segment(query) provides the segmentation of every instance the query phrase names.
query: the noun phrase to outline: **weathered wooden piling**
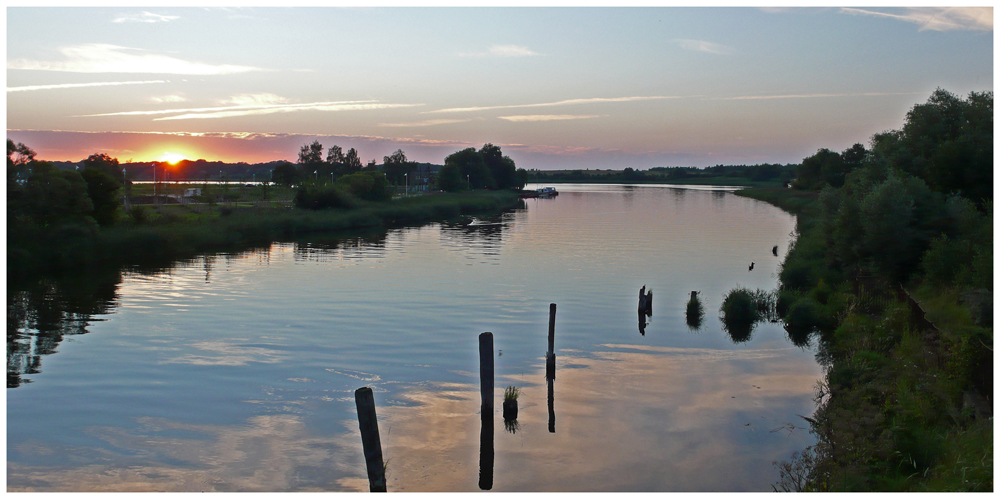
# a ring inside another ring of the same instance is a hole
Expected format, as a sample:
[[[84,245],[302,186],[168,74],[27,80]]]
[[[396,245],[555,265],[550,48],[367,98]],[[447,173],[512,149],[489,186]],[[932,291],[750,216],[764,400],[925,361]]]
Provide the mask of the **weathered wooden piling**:
[[[490,332],[485,332],[479,335],[480,370],[481,384],[481,395],[482,401],[481,408],[481,412],[484,418],[488,414],[492,416],[494,407],[493,399],[494,397],[494,373],[493,334]]]
[[[493,483],[494,445],[494,430],[493,426],[494,418],[494,357],[493,350],[494,344],[492,331],[479,334],[480,373],[481,381],[481,420],[482,424],[481,433],[480,468],[479,486],[481,490],[491,490]]]
[[[646,306],[645,308],[645,312],[647,316],[652,316],[652,293],[651,288],[647,293],[645,302]]]
[[[386,492],[385,472],[378,428],[373,393],[370,387],[362,387],[355,391],[356,403],[364,453],[371,492]]]
[[[551,303],[549,313],[548,338],[548,347],[546,355],[546,377],[552,379],[555,377],[555,364],[554,341],[555,327],[556,307],[556,303]]]
[[[646,299],[645,286],[642,286],[639,291],[638,311],[639,310],[644,312],[646,308]]]
[[[553,378],[547,378],[547,394],[548,416],[548,430],[551,434],[555,432],[555,423],[554,400],[554,382]]]

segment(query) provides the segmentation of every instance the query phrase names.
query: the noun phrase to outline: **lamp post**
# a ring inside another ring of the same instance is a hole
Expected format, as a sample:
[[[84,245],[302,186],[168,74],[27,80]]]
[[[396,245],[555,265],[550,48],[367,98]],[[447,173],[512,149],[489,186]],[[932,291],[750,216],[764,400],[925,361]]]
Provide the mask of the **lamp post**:
[[[467,175],[467,190],[471,190],[471,184],[469,175]]]
[[[408,196],[408,173],[404,173],[404,197]]]
[[[123,207],[127,209],[127,178],[126,169],[124,166],[122,170],[123,174]]]
[[[314,172],[316,181],[318,182],[318,170],[315,170]]]

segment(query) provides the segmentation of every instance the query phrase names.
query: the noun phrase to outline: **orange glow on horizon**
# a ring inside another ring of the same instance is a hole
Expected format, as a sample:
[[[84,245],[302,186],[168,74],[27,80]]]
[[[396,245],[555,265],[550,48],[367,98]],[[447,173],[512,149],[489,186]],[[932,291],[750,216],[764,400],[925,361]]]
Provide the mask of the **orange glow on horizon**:
[[[187,158],[181,154],[167,151],[161,154],[159,161],[165,162],[174,165]]]

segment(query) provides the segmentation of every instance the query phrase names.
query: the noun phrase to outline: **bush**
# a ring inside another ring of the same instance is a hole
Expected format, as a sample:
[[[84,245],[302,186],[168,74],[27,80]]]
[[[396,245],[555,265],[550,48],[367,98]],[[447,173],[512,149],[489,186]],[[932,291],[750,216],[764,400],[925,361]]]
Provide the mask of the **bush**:
[[[341,208],[346,209],[355,206],[355,202],[351,195],[334,186],[336,185],[326,184],[320,185],[313,183],[301,185],[296,193],[294,201],[296,207],[301,208],[315,210],[330,208]]]

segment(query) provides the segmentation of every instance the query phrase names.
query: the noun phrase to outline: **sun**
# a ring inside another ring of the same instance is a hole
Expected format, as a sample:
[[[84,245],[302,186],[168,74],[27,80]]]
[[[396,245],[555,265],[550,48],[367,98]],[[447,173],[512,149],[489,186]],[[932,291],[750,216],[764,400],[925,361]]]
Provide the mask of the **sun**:
[[[161,156],[161,161],[163,161],[175,165],[186,158],[183,155],[175,153],[169,152],[164,152]]]

